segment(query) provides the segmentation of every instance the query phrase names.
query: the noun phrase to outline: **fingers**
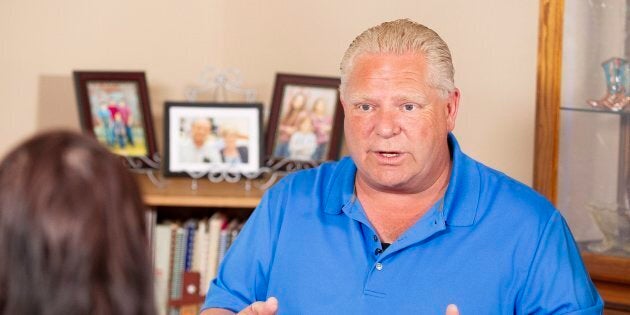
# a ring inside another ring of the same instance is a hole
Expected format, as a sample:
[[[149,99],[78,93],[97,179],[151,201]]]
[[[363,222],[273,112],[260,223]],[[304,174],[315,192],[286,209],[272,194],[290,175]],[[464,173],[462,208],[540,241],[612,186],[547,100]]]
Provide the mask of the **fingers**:
[[[456,305],[454,304],[449,304],[447,307],[446,311],[446,315],[458,315],[460,314],[458,309]]]
[[[276,315],[278,308],[278,302],[275,297],[271,297],[264,301],[259,301],[252,304],[237,314],[242,315]]]
[[[261,313],[266,315],[268,315],[266,314],[272,315],[276,314],[278,309],[278,300],[274,297],[269,297],[264,303],[264,309],[265,313]]]

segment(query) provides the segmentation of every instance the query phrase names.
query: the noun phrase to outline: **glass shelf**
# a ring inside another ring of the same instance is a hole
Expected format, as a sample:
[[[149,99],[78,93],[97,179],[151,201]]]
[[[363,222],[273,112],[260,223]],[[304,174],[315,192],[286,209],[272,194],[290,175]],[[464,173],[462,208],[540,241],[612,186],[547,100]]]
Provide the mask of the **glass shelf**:
[[[558,173],[558,186],[559,193],[557,205],[569,223],[576,239],[585,252],[621,257],[630,257],[630,213],[628,209],[628,187],[630,171],[630,113],[627,109],[616,112],[608,109],[587,107],[571,107],[572,103],[561,107],[561,122]]]
[[[602,109],[590,107],[565,107],[563,106],[559,108],[562,110],[572,111],[596,113],[609,114],[624,116],[629,116],[630,114],[630,110],[625,109],[620,111],[614,111],[606,109]]]

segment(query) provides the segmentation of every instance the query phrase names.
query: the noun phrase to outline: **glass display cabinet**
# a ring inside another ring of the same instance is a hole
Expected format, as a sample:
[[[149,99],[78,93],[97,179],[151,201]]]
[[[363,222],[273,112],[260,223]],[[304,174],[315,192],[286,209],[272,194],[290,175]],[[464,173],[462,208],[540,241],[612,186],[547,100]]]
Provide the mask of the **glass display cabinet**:
[[[606,314],[630,314],[630,211],[628,183],[630,179],[630,64],[627,59],[630,54],[630,0],[575,0],[563,1],[541,0],[539,36],[535,160],[534,169],[534,188],[549,198],[563,213],[581,249],[587,267],[606,303]]]

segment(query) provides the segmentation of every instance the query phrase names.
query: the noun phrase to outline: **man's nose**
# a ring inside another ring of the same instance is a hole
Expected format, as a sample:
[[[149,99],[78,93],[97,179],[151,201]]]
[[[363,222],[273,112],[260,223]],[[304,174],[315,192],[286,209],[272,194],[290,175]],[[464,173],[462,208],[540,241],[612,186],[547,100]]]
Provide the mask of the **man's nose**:
[[[398,135],[401,131],[401,127],[399,123],[399,119],[398,114],[395,110],[381,110],[376,116],[376,120],[375,129],[378,136],[385,138],[389,138]]]

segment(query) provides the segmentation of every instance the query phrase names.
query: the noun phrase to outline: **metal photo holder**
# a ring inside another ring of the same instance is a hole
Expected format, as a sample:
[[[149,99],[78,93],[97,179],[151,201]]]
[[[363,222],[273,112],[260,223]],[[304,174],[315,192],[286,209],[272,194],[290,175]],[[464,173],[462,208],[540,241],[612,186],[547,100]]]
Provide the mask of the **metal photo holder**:
[[[217,164],[209,164],[209,171],[185,171],[191,178],[191,190],[198,190],[198,180],[206,177],[210,182],[215,183],[225,182],[232,183],[236,183],[244,179],[245,181],[245,190],[250,191],[253,187],[261,190],[265,190],[272,186],[279,178],[293,171],[315,167],[318,163],[310,161],[305,161],[304,163],[286,159],[272,160],[267,161],[266,165],[253,172],[238,172]],[[186,99],[191,102],[197,101],[200,95],[210,92],[212,101],[219,102],[227,102],[228,94],[239,96],[246,102],[252,103],[256,101],[257,94],[255,89],[241,87],[244,81],[240,70],[235,68],[221,69],[213,67],[205,67],[199,77],[198,82],[198,86],[188,88],[185,93]]]

